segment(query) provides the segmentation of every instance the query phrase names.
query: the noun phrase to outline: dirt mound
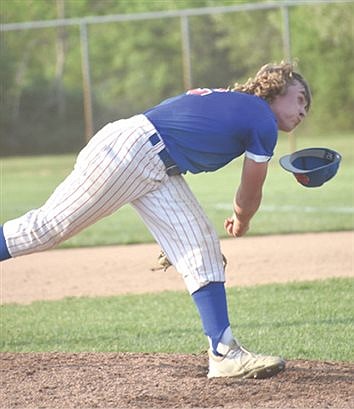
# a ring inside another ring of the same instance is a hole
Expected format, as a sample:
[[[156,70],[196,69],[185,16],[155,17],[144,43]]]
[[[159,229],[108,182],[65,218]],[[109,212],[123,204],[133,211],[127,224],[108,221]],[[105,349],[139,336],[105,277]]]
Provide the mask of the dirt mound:
[[[186,408],[354,408],[353,392],[354,364],[349,363],[306,361],[291,361],[287,363],[287,369],[274,378],[263,380],[239,380],[231,378],[207,379],[207,355],[142,354],[124,353],[81,353],[77,354],[55,353],[40,353],[22,354],[4,353],[0,355],[1,367],[1,407],[12,408]]]

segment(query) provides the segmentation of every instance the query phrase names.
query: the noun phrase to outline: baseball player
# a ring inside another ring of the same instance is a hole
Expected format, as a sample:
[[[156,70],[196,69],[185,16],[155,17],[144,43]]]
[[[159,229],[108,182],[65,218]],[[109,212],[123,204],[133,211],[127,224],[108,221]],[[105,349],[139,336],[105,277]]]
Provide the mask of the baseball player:
[[[223,260],[217,233],[185,181],[183,174],[215,171],[236,158],[244,156],[241,180],[233,201],[233,211],[223,225],[230,236],[241,237],[248,231],[251,218],[260,206],[268,164],[276,145],[278,130],[290,132],[305,118],[312,102],[308,84],[290,63],[264,65],[256,75],[244,84],[235,84],[233,88],[225,89],[198,88],[166,100],[143,113],[108,124],[96,134],[79,154],[73,171],[57,188],[42,207],[30,211],[21,217],[5,222],[0,231],[0,260],[50,249],[129,202],[136,209],[160,246],[176,269],[182,276],[199,312],[203,328],[209,342],[209,378],[226,376],[248,378],[261,378],[273,376],[285,368],[283,358],[253,354],[243,348],[233,335],[228,317]]]

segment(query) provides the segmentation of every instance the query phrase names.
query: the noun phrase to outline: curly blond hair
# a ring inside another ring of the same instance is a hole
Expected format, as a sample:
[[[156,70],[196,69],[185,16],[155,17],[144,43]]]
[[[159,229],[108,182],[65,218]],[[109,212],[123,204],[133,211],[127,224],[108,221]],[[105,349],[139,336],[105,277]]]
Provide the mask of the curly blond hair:
[[[305,92],[305,97],[307,101],[306,111],[309,111],[312,99],[311,92],[308,84],[300,74],[294,71],[294,64],[283,62],[279,64],[272,64],[272,63],[264,65],[257,73],[254,78],[250,78],[243,84],[235,83],[231,91],[237,91],[258,96],[271,103],[277,95],[281,95],[285,93],[289,85],[293,85],[297,81],[303,85]]]

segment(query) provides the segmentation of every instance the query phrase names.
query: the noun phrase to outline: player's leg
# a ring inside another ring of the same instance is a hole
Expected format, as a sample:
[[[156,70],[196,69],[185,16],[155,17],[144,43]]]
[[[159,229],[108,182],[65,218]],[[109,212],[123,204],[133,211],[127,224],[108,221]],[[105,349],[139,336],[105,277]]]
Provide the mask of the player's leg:
[[[219,342],[229,324],[224,283],[225,279],[223,261],[218,237],[214,228],[182,176],[172,176],[156,190],[140,198],[132,203],[171,262],[182,276],[190,293],[194,300],[199,311],[205,332],[209,339],[215,351]],[[233,339],[231,334],[229,340]]]
[[[282,358],[252,354],[242,347],[234,338],[230,327],[224,281],[224,270],[221,250],[216,232],[195,197],[181,176],[172,176],[157,189],[140,198],[132,203],[139,213],[163,250],[178,272],[182,275],[196,305],[201,319],[204,331],[208,338],[210,344],[209,357],[209,370],[208,377],[232,376],[241,377],[268,377],[274,375],[284,368],[284,362]]]
[[[182,176],[174,176],[169,178],[156,189],[131,203],[140,215],[156,240],[165,252],[171,262],[182,276],[190,293],[192,293],[210,282],[225,282],[224,270],[220,244],[216,231]]]
[[[164,168],[148,138],[156,130],[146,121],[139,116],[108,125],[95,135],[86,147],[79,154],[75,167],[71,174],[61,183],[42,207],[30,211],[23,216],[4,223],[1,241],[4,245],[6,239],[6,251],[13,257],[48,249],[67,239],[100,219],[110,214],[126,203],[155,188],[163,178],[167,178]]]

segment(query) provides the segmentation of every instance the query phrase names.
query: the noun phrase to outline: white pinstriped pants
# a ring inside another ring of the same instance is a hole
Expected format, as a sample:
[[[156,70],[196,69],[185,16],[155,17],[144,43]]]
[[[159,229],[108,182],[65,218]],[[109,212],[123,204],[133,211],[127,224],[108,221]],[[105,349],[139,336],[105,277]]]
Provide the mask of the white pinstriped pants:
[[[73,171],[57,188],[41,208],[32,210],[23,216],[5,223],[3,227],[6,241],[10,254],[14,257],[50,249],[102,218],[112,213],[129,202],[138,212],[156,240],[177,270],[184,278],[188,290],[191,294],[211,281],[225,281],[219,240],[213,227],[182,176],[167,176],[165,167],[157,153],[165,147],[162,141],[153,146],[148,139],[157,131],[145,115],[137,115],[129,119],[121,120],[107,125],[95,135],[79,154]]]

